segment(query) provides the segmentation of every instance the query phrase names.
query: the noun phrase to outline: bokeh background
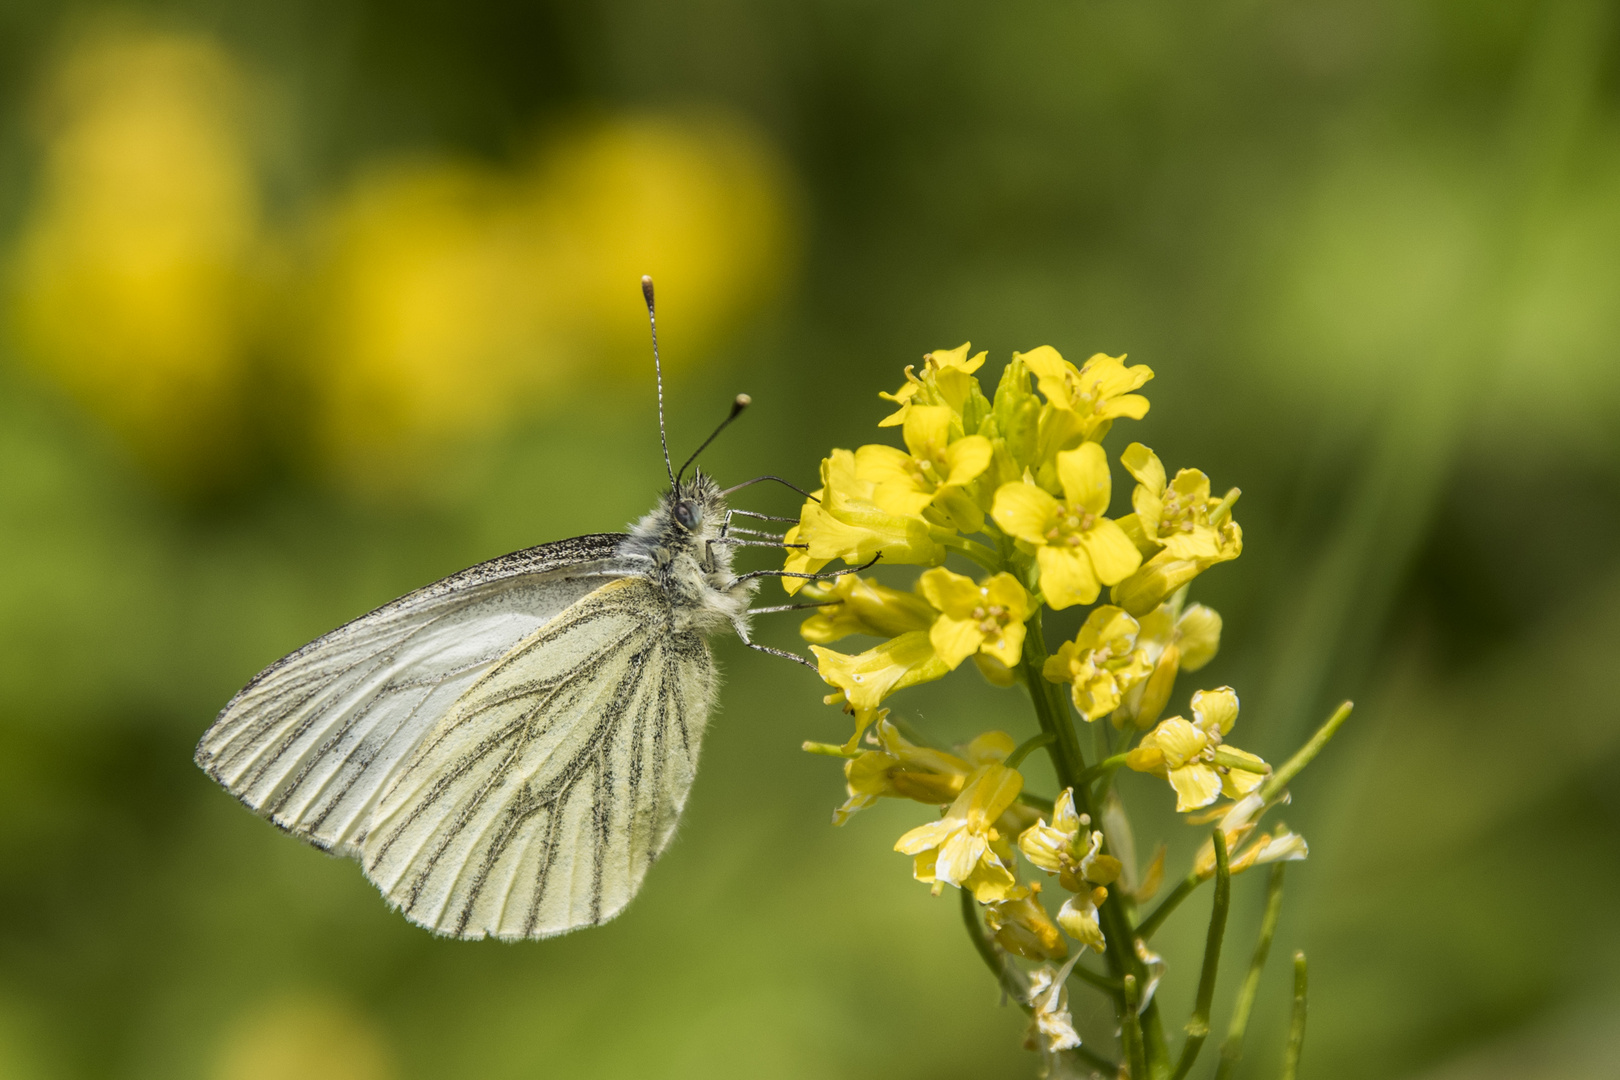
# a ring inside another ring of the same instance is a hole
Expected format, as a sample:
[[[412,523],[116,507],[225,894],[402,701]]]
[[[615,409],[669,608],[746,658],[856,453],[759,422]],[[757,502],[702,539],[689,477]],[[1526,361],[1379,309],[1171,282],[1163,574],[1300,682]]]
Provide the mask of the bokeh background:
[[[809,480],[826,448],[867,442],[905,363],[970,338],[994,359],[1047,342],[1076,360],[1102,349],[1154,367],[1153,411],[1130,435],[1243,491],[1244,557],[1201,578],[1195,596],[1226,614],[1225,648],[1200,682],[1239,687],[1247,747],[1278,760],[1344,696],[1360,706],[1338,742],[1297,784],[1288,822],[1312,841],[1311,861],[1295,868],[1243,1075],[1274,1076],[1287,1006],[1283,958],[1298,946],[1314,961],[1304,1076],[1609,1077],[1620,1045],[1620,706],[1620,12],[1598,0],[1030,0],[1018,3],[563,0],[182,0],[103,4],[18,0],[0,13],[0,1079],[403,1080],[446,1077],[1022,1077],[1037,1064],[962,934],[953,899],[932,899],[889,847],[919,808],[887,804],[834,831],[837,767],[796,747],[846,733],[808,673],[720,642],[728,683],[681,836],[626,916],[601,929],[538,945],[439,942],[392,914],[352,864],[322,857],[248,815],[190,764],[191,747],[221,703],[265,663],[351,616],[466,564],[551,538],[618,528],[652,504],[662,473],[637,276],[658,278],[674,449],[691,448],[741,390],[756,406],[706,457],[727,482],[766,471]],[[997,725],[1028,734],[1025,705],[964,675],[901,702],[942,739]],[[1170,1026],[1189,1003],[1206,895],[1163,931]],[[1230,969],[1250,950],[1261,881],[1238,879]],[[1184,864],[1191,830],[1149,811]],[[791,493],[759,487],[745,505],[791,512]],[[1081,1027],[1106,1042],[1107,1020],[1075,993]]]

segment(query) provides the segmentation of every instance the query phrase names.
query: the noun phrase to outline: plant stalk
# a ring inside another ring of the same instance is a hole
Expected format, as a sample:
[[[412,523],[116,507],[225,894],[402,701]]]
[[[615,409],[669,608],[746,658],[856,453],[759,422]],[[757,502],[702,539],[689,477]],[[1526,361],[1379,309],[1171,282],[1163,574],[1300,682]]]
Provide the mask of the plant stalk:
[[[1209,1033],[1209,1021],[1230,899],[1230,879],[1229,856],[1223,831],[1218,825],[1213,832],[1213,844],[1216,863],[1215,890],[1203,962],[1194,1009],[1186,1028],[1187,1033],[1182,1052],[1172,1080],[1183,1080],[1195,1062]]]
[[[1236,1001],[1228,1033],[1221,1047],[1220,1060],[1214,1080],[1228,1080],[1241,1057],[1243,1039],[1256,996],[1261,975],[1280,916],[1283,882],[1286,863],[1280,862],[1273,865],[1268,885],[1267,899],[1254,956]]]

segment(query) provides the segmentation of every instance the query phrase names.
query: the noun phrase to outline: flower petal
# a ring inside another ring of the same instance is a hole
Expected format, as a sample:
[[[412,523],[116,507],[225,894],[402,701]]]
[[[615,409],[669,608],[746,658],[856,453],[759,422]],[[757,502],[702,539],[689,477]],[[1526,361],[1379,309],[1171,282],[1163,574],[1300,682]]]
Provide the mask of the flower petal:
[[[981,587],[968,577],[957,574],[942,567],[926,570],[918,579],[918,591],[936,608],[942,613],[957,619],[969,618],[974,608],[984,603]]]
[[[1040,573],[1040,588],[1049,604],[1055,611],[1078,604],[1088,604],[1095,601],[1100,591],[1100,584],[1093,570],[1090,555],[1080,548],[1042,546],[1035,552]]]
[[[1200,690],[1191,697],[1191,708],[1198,726],[1207,732],[1218,728],[1222,735],[1230,733],[1239,715],[1239,700],[1235,691],[1227,685],[1213,690]]]
[[[985,638],[976,621],[942,616],[933,625],[928,634],[939,659],[953,670],[966,659],[978,651]]]
[[[1141,553],[1117,523],[1111,520],[1104,519],[1097,522],[1094,527],[1081,534],[1081,544],[1089,554],[1098,579],[1104,584],[1113,585],[1126,579],[1138,569],[1142,561]]]
[[[1075,449],[1058,453],[1055,460],[1058,478],[1069,504],[1082,506],[1092,514],[1104,514],[1107,510],[1111,495],[1111,477],[1106,455],[1099,443],[1085,442]]]
[[[985,471],[993,455],[993,446],[988,438],[978,435],[970,435],[953,443],[947,448],[945,457],[948,468],[948,475],[944,482],[951,485],[963,485],[969,483]]]
[[[996,491],[991,515],[998,525],[1009,534],[1034,544],[1045,544],[1045,532],[1059,507],[1058,501],[1050,494],[1030,483],[1020,481],[1003,485]]]
[[[1156,454],[1142,443],[1132,442],[1121,455],[1121,462],[1130,474],[1150,493],[1155,496],[1162,495],[1166,488],[1167,482],[1165,469]]]
[[[1221,778],[1218,772],[1208,764],[1196,763],[1181,768],[1169,770],[1168,779],[1178,795],[1177,812],[1185,812],[1206,806],[1215,801],[1221,791]]]

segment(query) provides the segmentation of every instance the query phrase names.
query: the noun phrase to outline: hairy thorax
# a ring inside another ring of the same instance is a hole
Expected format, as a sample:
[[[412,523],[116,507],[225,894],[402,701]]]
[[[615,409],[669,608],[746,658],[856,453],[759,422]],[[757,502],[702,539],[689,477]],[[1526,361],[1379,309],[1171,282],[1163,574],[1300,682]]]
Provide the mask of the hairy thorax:
[[[674,630],[710,634],[728,626],[746,633],[746,610],[755,582],[738,582],[732,570],[732,545],[722,533],[728,509],[717,485],[700,472],[662,497],[658,505],[633,526],[617,552],[626,572],[644,574],[660,587],[669,601]]]

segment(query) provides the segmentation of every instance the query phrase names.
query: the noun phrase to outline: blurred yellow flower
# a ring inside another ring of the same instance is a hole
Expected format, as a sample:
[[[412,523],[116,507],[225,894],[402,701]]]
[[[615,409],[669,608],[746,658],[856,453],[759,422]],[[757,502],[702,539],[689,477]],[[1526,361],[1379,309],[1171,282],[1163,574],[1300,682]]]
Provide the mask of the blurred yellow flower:
[[[872,499],[882,510],[899,515],[919,515],[930,509],[938,512],[942,523],[962,532],[977,532],[983,525],[983,512],[963,489],[985,471],[993,453],[990,440],[978,434],[952,439],[952,424],[958,420],[948,406],[911,405],[904,420],[903,435],[907,451],[881,444],[864,445],[855,452],[856,476],[872,486]]]
[[[936,893],[943,883],[968,889],[981,904],[1012,899],[1025,893],[996,847],[999,842],[1006,843],[995,827],[996,820],[1015,802],[1022,788],[1022,776],[1016,771],[995,763],[976,770],[942,819],[906,832],[895,845],[895,851],[914,856],[914,875],[917,880],[934,885]]]
[[[399,469],[399,454],[431,452],[436,444],[485,432],[596,371],[634,362],[642,370],[646,328],[632,287],[642,273],[654,274],[667,309],[680,311],[678,346],[664,358],[672,370],[693,359],[716,334],[779,288],[792,257],[783,171],[755,136],[730,124],[628,116],[585,125],[549,143],[531,166],[512,172],[453,160],[409,163],[373,169],[328,211],[316,232],[317,267],[307,294],[312,342],[309,376],[322,404],[319,427],[328,452],[363,479],[382,480]]]
[[[850,572],[826,582],[809,583],[803,590],[802,598],[824,604],[800,625],[800,634],[808,642],[828,644],[855,633],[888,638],[916,630],[929,630],[940,613],[925,599],[913,592],[901,592]]]
[[[1075,639],[1064,643],[1043,665],[1043,676],[1050,681],[1071,683],[1072,700],[1083,718],[1089,722],[1107,715],[1119,707],[1124,695],[1148,676],[1152,669],[1145,653],[1136,647],[1139,626],[1136,620],[1116,606],[1102,605],[1090,612]]]
[[[247,1013],[225,1030],[213,1069],[207,1074],[214,1080],[389,1080],[400,1074],[395,1058],[379,1029],[342,1001],[315,995],[300,995],[267,1002]]]
[[[184,488],[220,480],[240,462],[243,398],[256,289],[252,276],[262,242],[257,180],[244,132],[243,78],[227,53],[205,37],[151,33],[107,35],[90,39],[68,55],[47,93],[45,157],[36,200],[23,224],[13,271],[11,304],[23,357],[120,436],[140,460],[163,480]]]
[[[930,638],[939,657],[953,669],[968,657],[980,653],[988,655],[1007,668],[1015,667],[1021,658],[1026,622],[1033,610],[1030,596],[1011,574],[999,573],[980,583],[940,567],[925,571],[918,583],[919,590],[940,613],[930,630]]]
[[[1230,798],[1240,798],[1257,788],[1270,768],[1261,758],[1222,743],[1235,724],[1239,709],[1237,694],[1230,687],[1222,687],[1212,691],[1199,691],[1192,696],[1193,722],[1176,716],[1160,722],[1127,756],[1127,765],[1134,770],[1154,773],[1167,778],[1178,795],[1177,812],[1183,812],[1210,805],[1224,792]]]
[[[1111,585],[1128,577],[1139,565],[1142,557],[1120,526],[1105,516],[1112,488],[1106,456],[1099,445],[1089,442],[1056,456],[1056,469],[1065,499],[1060,500],[1028,481],[1005,484],[996,492],[992,515],[999,526],[1034,551],[1040,572],[1040,588],[1048,604],[1055,609],[1094,602],[1102,585]]]

